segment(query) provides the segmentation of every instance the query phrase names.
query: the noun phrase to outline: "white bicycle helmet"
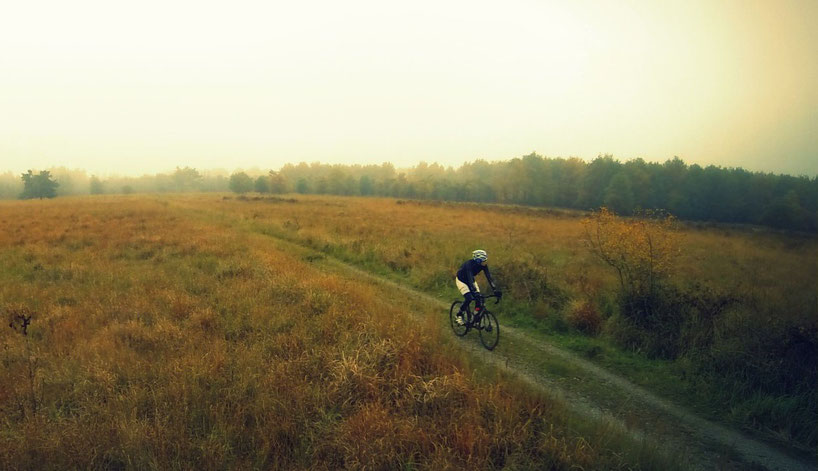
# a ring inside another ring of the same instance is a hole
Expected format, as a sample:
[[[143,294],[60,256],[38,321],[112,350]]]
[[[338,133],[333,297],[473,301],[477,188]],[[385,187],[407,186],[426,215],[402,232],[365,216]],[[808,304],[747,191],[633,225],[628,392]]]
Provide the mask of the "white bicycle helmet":
[[[486,251],[482,250],[476,250],[471,253],[473,254],[472,255],[473,259],[481,263],[487,261],[487,255]]]

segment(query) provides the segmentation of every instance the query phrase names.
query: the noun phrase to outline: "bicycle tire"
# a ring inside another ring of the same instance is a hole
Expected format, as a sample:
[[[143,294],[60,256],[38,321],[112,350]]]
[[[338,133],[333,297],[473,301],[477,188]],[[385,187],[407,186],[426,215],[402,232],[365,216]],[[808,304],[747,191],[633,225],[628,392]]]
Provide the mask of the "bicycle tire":
[[[479,334],[481,342],[487,350],[493,350],[499,342],[500,331],[499,324],[494,314],[487,310],[483,310],[482,317],[480,321]]]
[[[462,304],[462,301],[456,301],[451,304],[450,310],[450,324],[453,331],[458,337],[464,336],[468,332],[469,328],[468,324],[461,325],[456,322],[456,316]]]

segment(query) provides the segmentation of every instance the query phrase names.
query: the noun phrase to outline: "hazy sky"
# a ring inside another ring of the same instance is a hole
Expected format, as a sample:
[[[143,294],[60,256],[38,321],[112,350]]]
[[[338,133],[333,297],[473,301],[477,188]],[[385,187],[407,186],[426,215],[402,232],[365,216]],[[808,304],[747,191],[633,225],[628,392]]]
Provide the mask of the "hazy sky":
[[[784,173],[818,175],[818,0],[556,1],[285,1],[158,1],[20,0],[0,4],[0,171],[65,166],[103,175],[155,173],[186,165],[200,168],[278,168],[287,162],[378,163],[389,161],[402,168],[424,161],[456,166],[476,159],[505,160],[535,151],[544,156],[592,158],[604,152],[623,160],[639,157],[660,162],[677,155],[689,163],[710,164]]]

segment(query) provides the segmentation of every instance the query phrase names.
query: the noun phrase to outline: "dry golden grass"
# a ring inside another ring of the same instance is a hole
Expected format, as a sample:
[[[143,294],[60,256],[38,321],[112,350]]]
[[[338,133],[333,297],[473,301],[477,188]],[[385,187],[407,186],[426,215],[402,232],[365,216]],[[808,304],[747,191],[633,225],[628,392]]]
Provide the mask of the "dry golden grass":
[[[331,240],[355,248],[355,241],[400,236],[406,243],[379,245],[375,250],[389,262],[413,267],[433,255],[421,238],[424,225],[406,224],[408,235],[395,228],[428,209],[414,206],[399,213],[385,209],[382,201],[361,200],[362,208],[329,218],[320,199],[298,205],[243,206],[239,201],[216,202],[207,198],[179,200],[96,197],[0,204],[0,310],[33,313],[26,334],[3,325],[0,329],[0,469],[393,469],[398,468],[455,469],[469,468],[622,469],[640,467],[636,453],[577,435],[552,403],[512,382],[490,383],[476,381],[431,323],[411,322],[406,305],[370,286],[316,270],[298,257],[272,249],[266,237],[239,229],[220,210],[285,228],[297,218],[304,236],[319,244]],[[463,243],[447,212],[439,209],[430,213],[428,223],[447,231],[438,243],[452,252]],[[536,240],[536,231],[521,218],[519,232],[527,240]],[[489,215],[476,211],[465,219],[475,227]],[[212,218],[193,218],[186,208],[203,208]],[[321,220],[337,222],[340,228],[317,225]],[[492,239],[466,241],[489,245]],[[505,229],[490,236],[508,237]]]
[[[295,204],[276,200],[189,198],[184,202],[188,207],[212,210],[230,216],[238,216],[260,228],[358,262],[370,261],[393,270],[404,271],[418,286],[451,285],[450,274],[478,247],[489,251],[493,271],[504,272],[506,266],[531,268],[568,290],[572,297],[597,297],[601,292],[616,289],[616,274],[587,249],[580,213],[543,211],[512,207],[403,201],[393,199],[326,197],[299,195]],[[756,294],[773,302],[786,301],[788,305],[800,306],[799,313],[815,314],[815,282],[818,278],[818,239],[761,231],[715,228],[682,228],[678,241],[681,251],[668,275],[679,284],[702,282],[731,293]],[[788,315],[798,315],[791,309],[786,309]]]
[[[648,384],[659,389],[672,390],[709,410],[723,410],[724,419],[811,446],[818,438],[814,425],[818,413],[815,398],[815,347],[818,343],[818,238],[745,228],[681,226],[673,244],[680,251],[662,275],[675,290],[676,298],[668,300],[669,311],[677,301],[699,310],[699,318],[670,319],[667,326],[673,348],[664,348],[665,332],[656,332],[647,351],[639,343],[641,334],[618,322],[620,285],[616,272],[596,257],[586,244],[581,213],[501,206],[404,201],[390,199],[305,196],[290,198],[187,197],[172,203],[215,221],[232,221],[257,232],[288,239],[441,296],[458,296],[452,281],[456,269],[476,247],[488,250],[492,272],[507,293],[502,321],[526,326],[535,321],[561,331],[572,325],[580,328],[579,312],[598,312],[604,325],[587,331],[600,331],[614,343],[657,354],[686,357],[662,378],[675,374],[678,385]],[[632,360],[609,358],[627,373]],[[587,311],[577,309],[586,302]]]

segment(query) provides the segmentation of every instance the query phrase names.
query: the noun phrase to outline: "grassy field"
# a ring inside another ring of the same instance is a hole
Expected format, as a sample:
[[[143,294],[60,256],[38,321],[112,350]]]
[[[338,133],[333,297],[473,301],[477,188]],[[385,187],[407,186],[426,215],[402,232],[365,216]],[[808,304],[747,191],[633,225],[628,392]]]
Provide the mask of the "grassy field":
[[[327,469],[350,468],[387,469],[676,469],[680,461],[571,415],[557,403],[502,375],[475,374],[448,334],[440,332],[438,311],[413,306],[410,299],[365,283],[321,271],[299,256],[276,249],[264,232],[274,231],[380,271],[451,296],[451,268],[476,244],[489,248],[496,260],[523,260],[573,287],[603,290],[606,273],[589,259],[571,233],[572,220],[555,224],[549,238],[566,242],[559,247],[544,247],[539,225],[551,220],[523,214],[499,218],[494,210],[422,207],[378,200],[321,199],[247,202],[208,197],[94,197],[0,203],[0,308],[4,321],[0,329],[0,469]],[[427,320],[420,323],[410,309]]]
[[[503,321],[529,330],[532,334],[547,336],[649,388],[692,407],[706,415],[813,451],[816,443],[816,345],[818,341],[818,241],[812,236],[721,226],[681,227],[677,234],[679,254],[666,281],[673,303],[669,309],[678,311],[673,339],[660,336],[653,343],[677,345],[671,357],[657,357],[641,346],[639,337],[650,333],[634,331],[623,319],[616,274],[588,249],[580,213],[502,206],[405,201],[389,199],[297,196],[284,198],[195,197],[174,202],[211,219],[241,224],[256,232],[290,240],[447,299],[458,295],[452,283],[455,270],[475,247],[490,251],[492,271],[508,295]],[[582,321],[590,315],[597,326],[587,330]]]

